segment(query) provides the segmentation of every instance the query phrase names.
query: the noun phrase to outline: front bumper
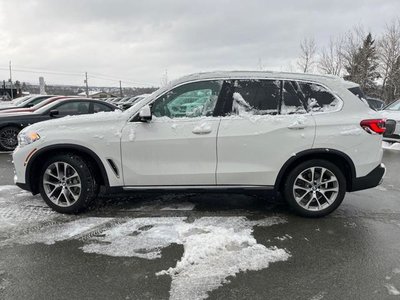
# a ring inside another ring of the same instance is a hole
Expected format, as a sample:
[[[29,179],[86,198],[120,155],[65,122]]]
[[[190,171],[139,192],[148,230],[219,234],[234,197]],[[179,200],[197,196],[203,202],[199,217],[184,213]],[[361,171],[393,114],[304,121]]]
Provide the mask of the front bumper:
[[[368,174],[366,176],[355,178],[353,180],[350,192],[357,191],[372,188],[377,186],[382,183],[383,179],[384,176],[386,172],[386,168],[384,164],[382,163],[374,169]]]

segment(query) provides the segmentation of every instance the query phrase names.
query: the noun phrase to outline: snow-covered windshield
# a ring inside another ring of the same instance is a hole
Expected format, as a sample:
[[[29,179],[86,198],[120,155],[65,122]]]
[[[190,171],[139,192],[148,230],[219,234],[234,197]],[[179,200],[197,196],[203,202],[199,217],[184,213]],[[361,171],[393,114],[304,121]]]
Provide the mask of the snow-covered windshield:
[[[396,111],[400,111],[400,100],[398,100],[388,105],[384,110]]]

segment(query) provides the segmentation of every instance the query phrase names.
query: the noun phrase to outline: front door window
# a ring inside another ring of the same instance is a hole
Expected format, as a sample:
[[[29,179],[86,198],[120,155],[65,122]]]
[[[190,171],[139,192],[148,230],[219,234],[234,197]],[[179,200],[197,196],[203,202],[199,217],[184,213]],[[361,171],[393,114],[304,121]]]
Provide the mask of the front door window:
[[[168,92],[163,96],[155,101],[152,106],[152,112],[155,117],[159,117],[180,118],[184,117],[191,118],[205,116],[212,116],[222,85],[222,81],[205,81],[203,82],[195,82],[180,86]]]

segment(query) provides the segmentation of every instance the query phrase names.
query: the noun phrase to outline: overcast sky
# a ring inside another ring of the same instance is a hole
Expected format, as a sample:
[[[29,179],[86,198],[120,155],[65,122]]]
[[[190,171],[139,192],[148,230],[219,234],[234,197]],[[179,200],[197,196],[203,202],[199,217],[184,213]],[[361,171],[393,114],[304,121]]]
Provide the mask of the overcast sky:
[[[239,69],[248,70],[259,69],[260,58],[264,68],[272,70],[286,70],[299,54],[299,43],[305,37],[313,37],[319,47],[324,46],[331,36],[337,36],[360,24],[375,34],[382,32],[387,22],[400,15],[400,0],[280,0],[276,1],[262,0],[233,1],[223,0],[167,0],[161,1],[137,0],[0,0],[0,80],[9,79],[8,64],[11,59],[14,69],[13,78],[34,83],[41,74],[47,83],[83,84],[83,72],[88,71],[90,85],[114,86],[118,84],[118,79],[124,80],[124,85],[159,85],[166,69],[170,80],[185,74],[202,71]],[[40,69],[47,73],[31,73]],[[106,79],[93,78],[98,77],[111,77]]]

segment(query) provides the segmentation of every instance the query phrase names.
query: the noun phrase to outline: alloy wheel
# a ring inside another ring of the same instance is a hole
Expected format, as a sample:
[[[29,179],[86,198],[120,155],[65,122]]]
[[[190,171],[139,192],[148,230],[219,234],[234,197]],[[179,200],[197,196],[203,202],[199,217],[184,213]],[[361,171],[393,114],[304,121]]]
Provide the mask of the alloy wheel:
[[[303,208],[310,211],[320,211],[325,209],[335,202],[339,192],[339,182],[336,176],[327,168],[315,166],[316,167],[311,167],[304,170],[296,177],[293,187],[293,192],[296,202]]]
[[[5,149],[11,151],[15,149],[18,144],[18,138],[17,138],[19,131],[18,129],[13,127],[3,129],[0,133],[0,145]]]
[[[46,168],[43,178],[43,184],[44,190],[47,196],[52,202],[58,206],[64,207],[68,207],[73,205],[79,198],[82,190],[81,179],[77,171],[69,164],[65,162],[55,162],[50,165]]]

